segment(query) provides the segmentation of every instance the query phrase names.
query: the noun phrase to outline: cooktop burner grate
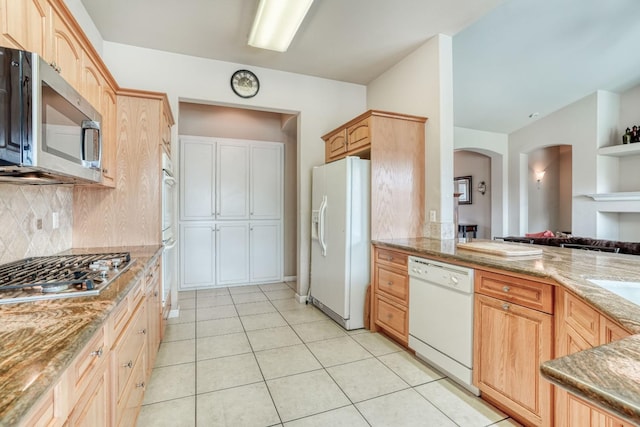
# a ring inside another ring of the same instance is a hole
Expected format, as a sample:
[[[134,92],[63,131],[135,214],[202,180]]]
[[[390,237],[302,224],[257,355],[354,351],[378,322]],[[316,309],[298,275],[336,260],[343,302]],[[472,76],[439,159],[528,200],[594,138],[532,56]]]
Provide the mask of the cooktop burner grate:
[[[69,255],[28,258],[0,266],[0,304],[29,301],[42,299],[63,298],[78,296],[96,295],[133,263],[128,252],[108,253],[77,255]]]

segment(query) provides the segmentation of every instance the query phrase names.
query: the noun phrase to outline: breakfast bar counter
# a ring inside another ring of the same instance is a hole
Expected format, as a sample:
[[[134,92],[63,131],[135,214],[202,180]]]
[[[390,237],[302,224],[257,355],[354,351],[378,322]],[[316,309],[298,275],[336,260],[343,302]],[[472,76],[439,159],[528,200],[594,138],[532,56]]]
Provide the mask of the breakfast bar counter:
[[[588,303],[635,335],[615,342],[545,362],[541,366],[541,373],[550,381],[634,424],[640,424],[640,306],[590,281],[609,281],[615,283],[640,283],[640,260],[638,256],[540,246],[542,253],[538,255],[518,256],[501,256],[459,248],[453,240],[436,240],[425,237],[374,241],[375,246],[406,251],[425,257],[433,257],[455,264],[496,269],[552,280],[581,298]],[[528,249],[533,245],[521,245]]]
[[[17,426],[44,394],[53,387],[67,367],[109,317],[111,312],[143,276],[145,268],[161,254],[162,246],[140,246],[132,247],[73,249],[63,254],[82,254],[116,252],[130,252],[134,263],[96,296],[80,297],[0,305],[0,408],[0,426]]]

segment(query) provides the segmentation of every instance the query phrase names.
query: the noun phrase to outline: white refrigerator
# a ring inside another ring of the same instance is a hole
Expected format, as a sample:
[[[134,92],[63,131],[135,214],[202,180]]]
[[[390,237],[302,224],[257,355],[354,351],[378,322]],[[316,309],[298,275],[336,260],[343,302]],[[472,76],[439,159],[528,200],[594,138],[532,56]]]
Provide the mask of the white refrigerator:
[[[370,161],[354,157],[346,157],[344,159],[313,168],[312,183],[312,209],[310,301],[347,330],[364,328],[364,311],[366,288],[370,281]]]

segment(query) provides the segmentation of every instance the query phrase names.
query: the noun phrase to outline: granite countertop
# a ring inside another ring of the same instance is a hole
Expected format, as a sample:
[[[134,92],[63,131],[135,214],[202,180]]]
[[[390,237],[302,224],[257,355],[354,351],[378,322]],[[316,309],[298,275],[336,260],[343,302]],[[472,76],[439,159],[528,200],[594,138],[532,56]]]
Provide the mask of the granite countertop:
[[[542,374],[553,382],[607,410],[635,424],[640,424],[640,306],[635,304],[588,281],[587,279],[604,279],[620,281],[640,281],[640,256],[616,254],[534,245],[542,250],[542,254],[523,257],[506,257],[457,248],[454,240],[436,240],[424,238],[407,238],[405,239],[381,240],[372,242],[377,246],[408,251],[427,257],[435,257],[453,262],[472,264],[481,268],[488,267],[553,280],[580,297],[635,335],[616,342],[573,354],[543,363],[541,367]]]
[[[130,252],[131,256],[136,262],[96,296],[70,298],[0,305],[0,409],[0,426],[9,426],[16,425],[43,394],[56,384],[60,376],[79,352],[105,322],[111,312],[143,275],[145,267],[155,258],[161,254],[162,246],[139,246],[132,247],[90,248],[72,249],[63,253],[68,254],[123,252]]]

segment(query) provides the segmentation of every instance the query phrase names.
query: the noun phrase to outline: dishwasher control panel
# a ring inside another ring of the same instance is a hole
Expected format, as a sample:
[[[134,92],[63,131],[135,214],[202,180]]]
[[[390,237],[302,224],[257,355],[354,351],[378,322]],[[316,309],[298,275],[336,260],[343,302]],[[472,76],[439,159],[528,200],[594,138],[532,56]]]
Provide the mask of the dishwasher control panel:
[[[474,274],[474,270],[470,268],[453,265],[437,261],[410,256],[408,266],[408,275],[412,278],[427,282],[444,287],[455,289],[461,292],[468,293],[474,293],[474,287],[473,282]]]

